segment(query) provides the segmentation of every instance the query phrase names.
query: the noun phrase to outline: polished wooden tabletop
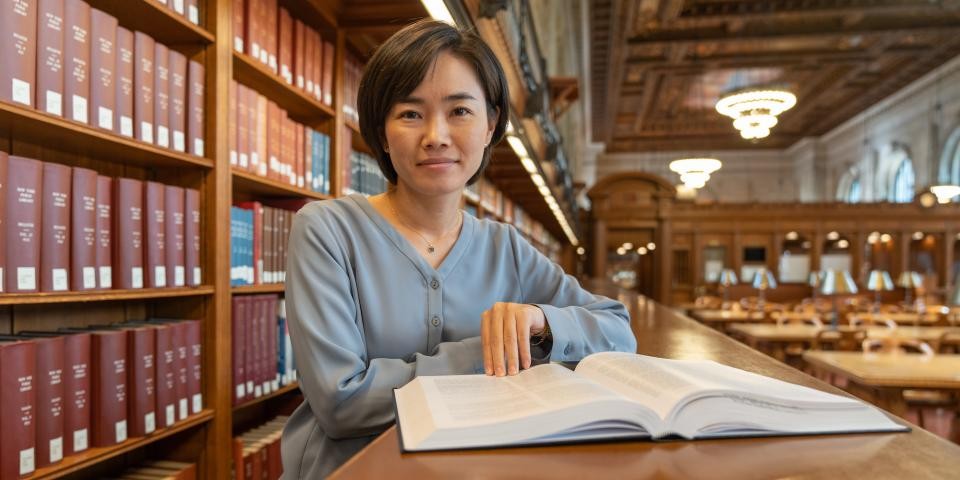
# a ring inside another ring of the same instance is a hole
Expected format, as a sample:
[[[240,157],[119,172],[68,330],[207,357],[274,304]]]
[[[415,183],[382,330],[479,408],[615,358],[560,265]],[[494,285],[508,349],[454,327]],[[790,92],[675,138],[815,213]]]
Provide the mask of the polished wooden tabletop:
[[[627,441],[557,446],[401,454],[395,426],[387,431],[333,474],[332,478],[450,478],[565,479],[570,478],[749,479],[758,478],[835,479],[858,478],[884,479],[955,478],[960,470],[960,447],[921,429],[903,433],[663,442]],[[632,328],[638,340],[638,353],[676,359],[708,359],[765,375],[839,394],[844,392],[773,359],[686,317],[644,298],[603,291],[631,306]]]
[[[728,330],[756,340],[770,342],[785,342],[812,341],[820,331],[828,328],[802,324],[788,324],[784,325],[749,323],[729,325]],[[895,337],[932,342],[944,339],[947,344],[955,344],[960,343],[960,327],[923,327],[904,326],[894,329],[883,327],[866,327],[868,337],[875,338],[882,338]]]
[[[875,353],[818,351],[808,351],[803,354],[804,360],[813,365],[842,375],[863,385],[878,387],[951,389],[960,389],[960,355],[950,354],[927,355],[900,353]]]
[[[702,309],[704,310],[696,310],[691,312],[691,316],[700,321],[706,323],[726,323],[756,321],[767,321],[765,315],[761,312],[756,311],[736,310]]]

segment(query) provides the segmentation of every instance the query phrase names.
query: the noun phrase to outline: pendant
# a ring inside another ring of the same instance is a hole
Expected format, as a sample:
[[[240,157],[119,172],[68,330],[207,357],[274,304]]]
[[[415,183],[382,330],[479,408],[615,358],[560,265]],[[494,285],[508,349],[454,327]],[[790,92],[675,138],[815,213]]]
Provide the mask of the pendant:
[[[432,246],[428,246],[427,249],[428,253],[433,254],[435,252],[435,248]]]

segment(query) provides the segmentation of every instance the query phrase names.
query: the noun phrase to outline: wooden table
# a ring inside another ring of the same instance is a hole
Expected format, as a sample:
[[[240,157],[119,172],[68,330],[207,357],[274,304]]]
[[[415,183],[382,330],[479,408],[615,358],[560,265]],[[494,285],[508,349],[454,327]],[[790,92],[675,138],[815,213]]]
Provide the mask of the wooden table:
[[[802,324],[789,324],[785,325],[742,323],[728,325],[728,331],[744,338],[751,347],[760,350],[764,350],[778,360],[784,360],[785,356],[784,348],[789,344],[798,343],[809,345],[820,331],[826,328]],[[940,340],[945,332],[947,335],[944,340],[946,345],[960,345],[960,327],[901,327],[894,329],[883,327],[868,327],[867,336],[871,338],[885,338],[896,336],[902,338],[919,340],[930,343]]]
[[[729,324],[747,322],[766,322],[770,321],[762,312],[739,310],[735,311],[731,310],[706,309],[702,310],[696,310],[690,313],[690,316],[704,324],[723,332]]]
[[[768,438],[674,442],[627,441],[543,447],[401,454],[395,427],[388,430],[333,474],[332,478],[425,478],[498,478],[521,479],[642,478],[675,479],[688,478],[736,479],[791,477],[809,479],[863,478],[884,479],[955,478],[960,469],[960,447],[920,429],[907,433]],[[628,300],[639,353],[677,359],[709,359],[747,370],[835,393],[845,393],[656,303],[641,297]],[[613,298],[617,298],[616,292],[598,291]]]

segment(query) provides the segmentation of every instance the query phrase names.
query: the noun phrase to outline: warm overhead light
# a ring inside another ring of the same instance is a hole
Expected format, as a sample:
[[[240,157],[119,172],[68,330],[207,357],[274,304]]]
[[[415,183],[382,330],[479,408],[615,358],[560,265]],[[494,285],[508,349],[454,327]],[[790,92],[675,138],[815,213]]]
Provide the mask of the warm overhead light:
[[[796,96],[788,91],[772,89],[755,89],[751,88],[733,92],[722,97],[716,104],[716,110],[720,113],[734,119],[734,127],[739,130],[743,139],[758,139],[767,137],[770,133],[770,129],[778,123],[777,116],[796,105]]]
[[[457,25],[445,3],[444,0],[421,0],[421,2],[429,14],[432,18],[453,25]]]
[[[712,158],[685,158],[672,161],[669,165],[669,169],[674,172],[680,174],[681,180],[686,187],[695,189],[702,188],[710,177],[710,174],[720,169],[722,164],[719,160]]]
[[[583,247],[578,247],[576,250],[577,254],[580,255],[584,255],[586,251],[585,250]]]
[[[885,234],[880,235],[880,241],[884,243],[890,242],[892,240],[892,236],[889,234],[883,233]]]
[[[634,245],[630,242],[627,242],[623,244],[622,247],[628,250],[629,250],[633,249]]]
[[[639,249],[638,247],[637,253],[640,255],[646,255],[648,252],[646,248],[644,247],[640,247]]]
[[[799,237],[798,233],[795,231],[790,231],[792,232],[788,232],[785,236],[785,239],[789,241],[794,241],[798,239]]]
[[[622,247],[619,247],[616,251],[618,255],[624,255],[626,254],[626,250]]]
[[[837,240],[839,237],[839,233],[835,231],[831,231],[826,235],[827,240],[832,240],[830,241]]]
[[[679,175],[681,180],[686,186],[691,188],[698,189],[704,187],[706,182],[710,178],[709,174],[702,172],[690,172]]]
[[[949,203],[951,199],[959,195],[960,195],[960,186],[956,185],[937,185],[930,187],[930,191],[937,197],[938,203],[943,204]]]
[[[849,247],[849,241],[845,239],[842,239],[837,242],[837,247],[841,249],[845,249]]]
[[[646,246],[647,249],[651,251],[655,250],[656,248],[656,244],[653,242],[649,242]]]
[[[915,240],[921,240],[923,239],[925,235],[924,233],[920,231],[917,231],[913,233],[912,238]]]
[[[518,157],[523,158],[528,158],[529,155],[521,138],[514,135],[507,136],[507,140],[513,150]]]

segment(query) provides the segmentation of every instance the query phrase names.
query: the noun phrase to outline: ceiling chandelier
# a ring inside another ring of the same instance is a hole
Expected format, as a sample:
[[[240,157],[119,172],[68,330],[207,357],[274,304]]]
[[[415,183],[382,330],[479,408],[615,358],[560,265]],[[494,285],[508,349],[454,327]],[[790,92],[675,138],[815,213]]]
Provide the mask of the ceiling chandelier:
[[[719,160],[712,158],[685,158],[672,161],[669,165],[670,170],[680,175],[681,180],[686,188],[697,189],[704,187],[705,183],[710,178],[710,174],[720,169],[722,164]]]
[[[734,119],[733,125],[739,131],[744,139],[753,140],[764,138],[770,134],[770,130],[778,123],[777,116],[796,105],[796,99],[795,95],[785,90],[769,89],[755,89],[751,88],[732,92],[720,98],[716,105],[716,110],[720,113]]]

